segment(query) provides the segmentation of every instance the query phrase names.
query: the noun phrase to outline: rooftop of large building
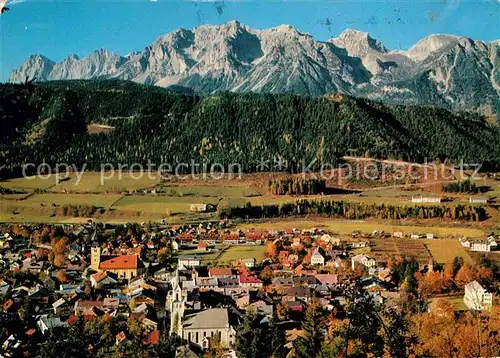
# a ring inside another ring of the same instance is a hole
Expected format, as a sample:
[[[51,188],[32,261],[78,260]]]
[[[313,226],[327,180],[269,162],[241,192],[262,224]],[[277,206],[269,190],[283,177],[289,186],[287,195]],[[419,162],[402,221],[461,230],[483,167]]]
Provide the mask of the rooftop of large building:
[[[194,314],[188,315],[184,323],[184,329],[214,329],[229,328],[229,318],[227,309],[221,308],[214,308],[203,311]]]
[[[135,269],[143,267],[142,263],[139,259],[137,255],[123,255],[121,256],[117,256],[100,262],[99,268],[104,270],[109,269],[107,270],[118,269]]]

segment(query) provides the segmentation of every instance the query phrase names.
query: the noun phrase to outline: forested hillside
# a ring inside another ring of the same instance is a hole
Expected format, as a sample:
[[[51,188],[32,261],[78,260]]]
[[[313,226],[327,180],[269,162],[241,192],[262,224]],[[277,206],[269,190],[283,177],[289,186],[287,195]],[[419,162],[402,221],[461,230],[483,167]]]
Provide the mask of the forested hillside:
[[[289,171],[299,171],[304,160],[308,163],[314,160],[316,169],[323,163],[337,164],[341,155],[350,154],[421,161],[425,158],[456,161],[481,162],[496,166],[500,157],[500,133],[497,125],[486,122],[483,117],[475,114],[455,114],[439,108],[408,106],[387,106],[380,103],[346,97],[337,102],[321,97],[313,98],[288,95],[219,93],[214,95],[202,97],[187,95],[162,88],[118,81],[58,81],[33,85],[0,84],[0,169],[3,176],[18,174],[23,163],[65,163],[81,165],[87,162],[87,169],[100,170],[102,163],[126,164],[151,162],[176,164],[181,162],[212,163],[240,163],[246,171],[257,171],[260,161],[280,157],[285,160]],[[114,127],[111,131],[89,134],[87,129],[88,124],[99,124]]]
[[[380,204],[370,204],[349,202],[345,201],[319,200],[298,200],[294,203],[287,203],[280,205],[256,205],[252,206],[250,203],[245,206],[239,207],[223,208],[219,213],[220,217],[224,219],[247,218],[270,218],[309,215],[332,217],[340,217],[352,220],[365,219],[371,217],[375,217],[381,219],[405,219],[409,218],[418,219],[429,219],[433,218],[469,221],[483,221],[488,217],[484,207],[459,205],[453,206],[404,206]]]

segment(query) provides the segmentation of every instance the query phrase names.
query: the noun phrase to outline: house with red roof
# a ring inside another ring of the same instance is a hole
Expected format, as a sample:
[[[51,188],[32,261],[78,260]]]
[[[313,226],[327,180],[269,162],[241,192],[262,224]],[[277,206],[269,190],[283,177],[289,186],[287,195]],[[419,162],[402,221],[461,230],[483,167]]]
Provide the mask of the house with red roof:
[[[226,277],[231,277],[233,276],[232,269],[230,268],[226,268],[210,267],[208,270],[209,277],[215,277],[219,278]]]
[[[116,335],[115,338],[115,344],[117,345],[124,344],[128,341],[127,336],[124,331],[122,331]]]
[[[155,330],[146,334],[146,338],[144,342],[145,345],[158,345],[160,341],[160,332],[159,330]]]
[[[239,277],[240,285],[241,287],[250,288],[248,289],[258,288],[262,288],[263,286],[263,282],[259,279],[257,277],[246,275],[240,275]]]
[[[261,232],[249,231],[245,233],[245,238],[247,243],[253,243],[259,245],[262,243],[263,237],[262,233]]]
[[[227,233],[223,235],[223,240],[224,244],[233,245],[238,245],[239,243],[239,234]]]
[[[181,246],[183,244],[189,244],[193,242],[195,238],[195,236],[191,233],[179,233],[176,238],[181,242]]]
[[[104,257],[101,256],[99,247],[91,249],[91,267],[96,271],[115,274],[118,279],[126,279],[128,280],[144,273],[145,271],[145,267],[138,255],[124,255]]]
[[[338,279],[337,275],[331,274],[317,274],[313,277],[315,277],[317,281],[319,281],[321,285],[332,286],[337,284],[338,283]]]

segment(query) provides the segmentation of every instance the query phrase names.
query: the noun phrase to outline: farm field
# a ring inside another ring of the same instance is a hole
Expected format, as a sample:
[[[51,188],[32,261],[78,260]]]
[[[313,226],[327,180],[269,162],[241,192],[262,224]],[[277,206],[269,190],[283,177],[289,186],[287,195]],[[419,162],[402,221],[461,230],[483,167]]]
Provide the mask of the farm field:
[[[435,262],[443,264],[452,262],[455,257],[462,257],[465,263],[473,264],[473,261],[466,250],[461,246],[458,240],[448,239],[406,239],[384,238],[369,239],[372,244],[370,255],[377,260],[385,260],[395,256],[399,256],[416,259],[420,263],[426,264],[432,257]]]
[[[102,173],[98,172],[85,172],[79,179],[75,173],[71,173],[68,180],[62,181],[51,188],[51,191],[62,191],[88,193],[101,193],[106,192],[115,193],[132,191],[152,187],[160,183],[160,177],[154,173],[149,174],[147,173],[131,173],[127,171],[121,172],[116,171],[115,173],[107,172]]]
[[[373,246],[371,248],[371,254],[375,259],[384,261],[390,259],[391,257],[398,256],[410,258],[413,258],[420,263],[427,263],[432,257],[422,240],[403,239],[385,238],[379,238],[375,239],[369,239]]]
[[[467,311],[468,309],[463,300],[463,296],[445,296],[443,297],[435,297],[431,298],[428,300],[429,304],[438,299],[444,299],[452,303],[455,311]]]
[[[9,222],[13,221],[52,222],[61,222],[69,218],[61,216],[58,217],[51,217],[57,207],[68,205],[80,205],[84,206],[91,205],[108,209],[116,201],[120,198],[120,195],[110,194],[93,195],[77,194],[66,194],[45,193],[41,194],[34,194],[23,200],[7,200],[0,197],[0,221]]]
[[[184,250],[179,253],[181,255],[197,255],[201,257],[201,261],[205,266],[209,264],[214,266],[221,265],[227,265],[236,260],[247,258],[255,258],[258,263],[265,258],[266,245],[232,245],[230,246],[219,246],[217,251]]]
[[[93,205],[97,207],[101,207],[108,208],[122,196],[115,194],[101,194],[97,195],[75,194],[42,193],[44,194],[35,194],[24,200],[20,201],[23,205],[28,205],[32,206],[39,205],[50,206],[54,204],[58,206],[63,205]]]
[[[266,245],[233,245],[223,252],[219,258],[217,258],[216,263],[218,265],[227,265],[236,260],[247,258],[255,258],[257,262],[261,262],[265,257]]]
[[[124,191],[134,190],[152,187],[160,183],[160,179],[152,173],[149,177],[146,173],[139,177],[139,173],[120,172],[116,171],[112,177],[108,177],[112,173],[103,173],[104,178],[101,183],[101,172],[85,172],[81,175],[73,172],[68,174],[61,175],[61,179],[55,174],[44,177],[35,176],[29,177],[12,179],[4,181],[0,181],[0,187],[11,189],[30,191],[37,189],[55,192],[88,193],[98,193],[111,192],[118,193]]]
[[[168,180],[160,186],[162,177],[157,173],[121,171],[116,170],[115,172],[90,172],[78,173],[72,172],[68,174],[63,173],[59,178],[56,174],[44,176],[33,176],[0,181],[0,186],[8,189],[31,190],[39,189],[44,190],[88,193],[103,192],[119,192],[150,188],[157,186],[169,195],[181,195],[246,197],[262,195],[264,191],[259,184],[246,180],[223,180],[219,182],[200,179],[196,180]]]
[[[189,212],[191,204],[217,204],[218,198],[190,196],[185,197],[173,196],[157,196],[135,195],[130,196],[125,196],[118,200],[113,206],[114,209],[124,211],[132,211],[144,213],[161,214],[159,215],[167,216]]]
[[[289,195],[277,196],[267,194],[266,181],[274,173],[244,174],[242,179],[223,179],[218,181],[211,179],[170,179],[164,182],[154,173],[142,175],[139,179],[139,173],[117,172],[110,179],[106,179],[101,186],[101,172],[84,172],[77,186],[77,173],[70,173],[69,179],[58,183],[56,174],[43,178],[37,177],[13,179],[0,182],[0,188],[23,190],[23,194],[0,194],[0,221],[9,222],[41,221],[54,222],[68,222],[81,220],[80,218],[64,217],[50,217],[53,213],[52,204],[61,205],[92,205],[98,207],[104,207],[107,211],[93,219],[115,222],[164,220],[177,223],[190,221],[218,219],[215,213],[194,213],[190,211],[190,204],[211,203],[220,207],[243,206],[249,202],[253,205],[278,204],[290,203],[299,199],[332,200],[341,200],[374,204],[388,204],[411,205],[411,196],[420,195],[439,196],[440,183],[436,188],[423,186],[409,188],[399,187],[369,187],[357,189],[350,184],[348,188],[352,193],[328,195],[295,196]],[[429,221],[422,226],[415,225],[415,221],[408,222],[411,226],[379,223],[375,220],[359,221],[331,220],[318,218],[289,220],[283,220],[283,227],[303,227],[322,226],[342,234],[348,234],[355,230],[366,232],[377,230],[388,232],[401,231],[406,234],[417,233],[432,233],[438,237],[466,235],[471,237],[483,235],[482,229],[493,231],[500,215],[495,207],[486,208],[491,218],[480,224],[465,225],[462,229],[436,221]],[[499,185],[492,179],[480,179],[477,184],[491,187],[488,197],[500,193]],[[454,202],[439,204],[446,205],[468,202],[468,195],[454,195]],[[271,222],[269,229],[281,225],[279,219]],[[266,224],[249,223],[250,227],[260,227],[264,228]],[[154,188],[161,192],[156,194],[148,192]],[[142,189],[149,189],[147,193],[142,194]],[[141,194],[124,194],[137,191]],[[43,192],[34,194],[36,188]]]
[[[167,219],[171,220],[174,215],[177,220],[202,218],[213,219],[213,214],[194,213],[190,212],[190,204],[210,203],[216,205],[220,202],[221,206],[234,206],[245,205],[250,197],[258,197],[263,193],[258,185],[244,186],[240,181],[234,181],[232,185],[214,185],[217,183],[203,180],[182,182],[178,181],[160,186],[160,177],[145,174],[139,178],[139,173],[121,172],[117,171],[114,176],[101,182],[101,172],[84,172],[79,179],[76,173],[69,173],[69,179],[59,182],[57,175],[52,175],[45,178],[35,177],[14,179],[0,182],[0,187],[24,191],[24,193],[0,195],[0,221],[9,222],[25,221],[58,222],[77,222],[80,218],[62,217],[50,217],[53,213],[52,204],[59,205],[85,205],[103,207],[108,211],[104,214],[96,218],[112,222],[143,221]],[[139,191],[156,187],[164,192],[160,194],[141,194],[123,195],[123,192]],[[43,192],[34,194],[36,188]]]
[[[213,186],[191,185],[171,185],[159,187],[163,191],[168,195],[187,196],[225,197],[231,197],[238,198],[262,196],[263,191],[257,188],[241,186]]]
[[[196,250],[184,250],[179,252],[180,257],[181,256],[192,255],[196,255],[201,257],[201,260],[202,264],[207,265],[213,261],[219,254],[221,252],[217,251],[203,251],[195,249]]]
[[[475,237],[484,235],[484,231],[474,228],[462,227],[428,226],[406,225],[395,225],[380,223],[373,221],[332,219],[320,218],[310,218],[312,219],[282,220],[278,220],[261,223],[247,223],[241,224],[241,228],[252,228],[266,230],[292,228],[308,229],[315,228],[324,228],[345,235],[351,234],[353,231],[358,230],[364,233],[370,233],[376,230],[392,233],[400,231],[405,234],[418,233],[433,233],[439,237],[450,236],[464,236]]]
[[[57,175],[51,175],[44,178],[37,176],[32,176],[23,178],[19,178],[11,179],[4,181],[0,181],[0,186],[6,188],[10,189],[27,190],[31,190],[40,189],[44,190],[48,189],[53,186],[57,183]]]
[[[458,240],[448,239],[438,240],[434,240],[422,240],[425,244],[431,253],[435,261],[439,263],[443,263],[452,262],[455,257],[462,257],[465,263],[473,264],[472,258],[459,242]]]

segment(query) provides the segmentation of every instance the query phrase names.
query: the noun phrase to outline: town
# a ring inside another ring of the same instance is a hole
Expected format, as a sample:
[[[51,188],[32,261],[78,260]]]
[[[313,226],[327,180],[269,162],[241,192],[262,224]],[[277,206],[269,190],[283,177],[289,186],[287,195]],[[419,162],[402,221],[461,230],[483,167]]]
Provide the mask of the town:
[[[227,1],[223,0],[69,1],[0,0],[0,358],[500,358],[500,31],[500,0],[464,1]]]
[[[455,348],[474,356],[500,351],[498,331],[498,266],[486,257],[472,254],[494,252],[500,239],[494,235],[482,237],[442,237],[430,232],[413,233],[374,231],[366,234],[356,229],[347,235],[323,228],[278,228],[270,230],[238,227],[225,220],[194,225],[138,224],[105,224],[89,221],[83,224],[35,225],[4,225],[0,230],[0,331],[2,357],[104,356],[239,357],[264,357],[352,356],[356,354],[432,356],[446,356],[446,350]],[[469,261],[458,256],[449,262],[438,262],[421,240],[457,245],[471,254]],[[381,242],[396,246],[396,251],[389,251]],[[383,331],[388,323],[398,332]],[[418,323],[419,332],[411,328]]]

